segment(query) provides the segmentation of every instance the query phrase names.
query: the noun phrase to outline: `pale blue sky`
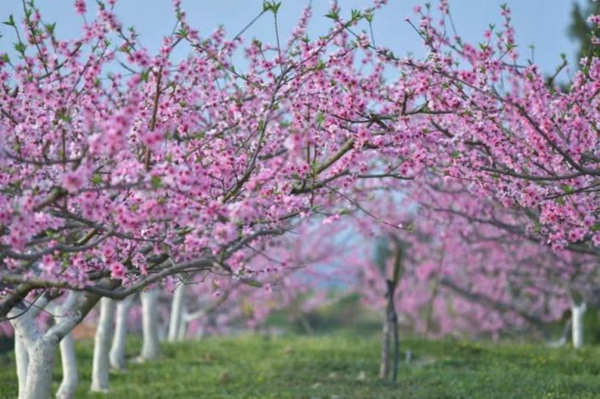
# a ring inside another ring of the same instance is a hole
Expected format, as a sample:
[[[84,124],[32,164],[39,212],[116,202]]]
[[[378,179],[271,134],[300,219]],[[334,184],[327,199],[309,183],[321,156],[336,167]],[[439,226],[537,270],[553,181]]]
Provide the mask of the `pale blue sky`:
[[[573,0],[449,0],[458,32],[466,40],[480,41],[483,33],[489,23],[499,23],[499,5],[507,2],[512,9],[514,22],[517,32],[517,40],[522,54],[530,54],[529,45],[535,44],[535,59],[545,72],[551,73],[560,62],[560,53],[566,53],[571,61],[576,50],[566,33]],[[221,23],[232,37],[262,10],[262,0],[182,0],[191,24],[200,30],[201,36],[205,36]],[[117,5],[117,12],[126,26],[134,25],[141,35],[143,43],[151,49],[156,49],[162,37],[171,32],[175,20],[171,6],[171,0],[120,0]],[[417,35],[404,20],[407,16],[415,17],[412,11],[414,5],[423,4],[425,0],[389,0],[389,4],[376,15],[374,22],[375,39],[378,43],[392,48],[396,54],[401,55],[411,52],[418,55],[423,53],[423,47]],[[37,0],[46,21],[56,21],[58,34],[63,37],[75,37],[82,23],[80,17],[75,14],[72,0]],[[280,32],[284,42],[308,0],[283,0],[280,12]],[[314,17],[310,26],[309,34],[314,37],[325,31],[331,21],[323,17],[329,6],[329,0],[313,0]],[[246,33],[245,38],[256,36],[264,42],[274,41],[274,29],[271,15],[266,15]],[[5,21],[11,13],[20,18],[22,14],[21,0],[0,0],[0,20]],[[7,26],[1,25],[0,32],[5,36],[0,39],[0,52],[11,50],[14,36]],[[346,16],[352,8],[363,8],[372,2],[365,0],[338,0]]]

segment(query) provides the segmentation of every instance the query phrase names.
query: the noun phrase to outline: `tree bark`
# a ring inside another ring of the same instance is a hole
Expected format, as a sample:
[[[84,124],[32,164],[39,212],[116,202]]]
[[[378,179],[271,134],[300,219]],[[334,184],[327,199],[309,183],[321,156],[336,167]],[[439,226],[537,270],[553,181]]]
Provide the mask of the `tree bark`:
[[[51,390],[52,376],[58,344],[58,340],[45,337],[41,337],[33,345],[28,347],[29,357],[29,364],[27,372],[27,378],[24,396],[25,399],[46,399],[51,397]]]
[[[584,319],[587,308],[586,302],[579,303],[581,304],[572,303],[571,307],[572,313],[572,339],[573,347],[577,349],[584,347]]]
[[[63,378],[60,386],[57,392],[56,397],[60,399],[70,399],[75,398],[75,395],[79,381],[74,343],[73,337],[71,332],[70,332],[62,338],[59,345],[61,357],[61,362],[63,374]],[[63,304],[53,309],[58,321],[58,319],[67,315],[69,310],[73,308],[80,297],[80,293],[69,292],[67,298]]]
[[[159,295],[160,293],[158,289],[154,288],[141,293],[142,311],[143,337],[143,343],[140,358],[142,361],[158,359],[160,352],[160,344],[158,330],[158,316],[157,307]]]
[[[133,295],[118,302],[116,310],[115,332],[109,356],[110,360],[110,366],[115,369],[120,370],[124,370],[126,367],[126,352],[127,330],[127,326],[130,309],[133,304]]]
[[[18,399],[23,399],[24,397],[27,378],[27,371],[29,363],[29,356],[26,347],[22,338],[16,333],[14,338],[15,342],[15,357],[17,373],[19,394]]]
[[[95,336],[92,373],[92,377],[91,392],[108,392],[109,388],[109,353],[113,327],[115,301],[108,298],[102,298],[100,302],[100,316]]]
[[[397,383],[398,376],[400,356],[399,337],[398,323],[398,319],[393,300],[392,301],[392,312],[391,316],[392,322],[392,329],[393,347],[394,351],[393,356],[392,381]],[[392,292],[392,299],[394,295],[394,292]]]
[[[397,381],[399,362],[399,342],[398,319],[394,301],[396,284],[391,280],[386,281],[387,288],[386,297],[387,297],[386,314],[383,326],[383,336],[380,369],[380,378],[384,379],[388,379],[391,371],[391,377],[393,382]],[[393,355],[392,352],[392,344],[393,346]]]
[[[83,319],[100,298],[97,294],[85,294],[82,300],[77,299],[68,302],[68,306],[64,306],[64,313],[55,317],[56,323],[44,333],[38,328],[35,322],[35,317],[49,301],[43,296],[38,303],[30,307],[22,301],[13,306],[8,313],[9,317],[17,338],[21,341],[18,345],[23,345],[26,349],[29,361],[24,386],[20,383],[19,399],[48,399],[51,395],[52,373],[59,342]]]
[[[184,283],[181,283],[176,289],[174,293],[172,302],[168,334],[168,342],[175,342],[179,340],[179,335],[181,327],[183,323],[182,315],[183,313],[183,306],[185,298],[185,291],[186,287]]]
[[[11,322],[15,330],[15,356],[19,390],[18,399],[26,399],[28,370],[30,365],[29,348],[32,341],[25,341],[39,338],[41,335],[35,324],[35,319],[47,305],[49,301],[46,295],[37,298],[28,308],[22,302],[21,305],[26,309],[22,310],[16,309],[8,313],[9,317],[17,317]],[[17,318],[23,318],[20,320]]]
[[[62,382],[57,392],[56,397],[59,399],[74,399],[79,381],[74,343],[72,333],[68,333],[60,342],[60,348],[63,376]]]
[[[185,340],[186,336],[187,328],[188,322],[187,324],[186,316],[188,313],[187,308],[184,303],[184,305],[182,311],[182,315],[181,320],[178,331],[178,341],[182,341]]]
[[[390,337],[391,339],[390,330],[390,322],[387,312],[383,322],[382,337],[382,341],[381,356],[379,377],[384,380],[388,378],[389,374],[389,367],[390,361],[389,357],[390,353]]]

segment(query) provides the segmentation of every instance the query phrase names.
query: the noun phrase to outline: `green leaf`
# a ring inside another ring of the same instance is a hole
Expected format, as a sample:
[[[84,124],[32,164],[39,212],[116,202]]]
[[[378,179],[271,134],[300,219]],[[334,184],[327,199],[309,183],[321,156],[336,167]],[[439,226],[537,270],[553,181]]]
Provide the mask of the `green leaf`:
[[[353,21],[357,21],[361,19],[362,19],[363,15],[361,11],[356,9],[352,9],[351,12],[351,20]]]
[[[263,284],[256,280],[251,279],[247,278],[244,278],[240,279],[242,282],[250,286],[258,288],[263,286]]]
[[[60,120],[67,122],[71,122],[72,120],[71,116],[70,115],[66,109],[61,109],[56,113],[56,117]]]
[[[151,180],[151,184],[154,189],[158,189],[162,187],[163,186],[162,183],[161,178],[158,176],[152,176]]]
[[[275,15],[277,13],[281,5],[281,2],[276,3],[276,2],[273,1],[272,11]]]
[[[46,30],[47,31],[49,35],[53,36],[55,32],[56,25],[56,21],[55,23],[47,24],[44,25]]]
[[[561,187],[564,192],[568,194],[571,194],[575,192],[575,188],[573,186],[565,184],[566,185],[562,185]]]
[[[325,115],[321,112],[320,112],[316,115],[315,120],[318,124],[322,124],[325,120]]]
[[[276,15],[281,5],[281,2],[269,1],[264,1],[263,4],[263,12],[267,12],[269,11],[274,13]]]
[[[177,33],[180,37],[185,38],[187,37],[189,32],[187,28],[180,28]]]
[[[15,50],[20,53],[24,55],[25,51],[26,51],[27,47],[24,43],[20,42],[19,43],[15,43],[14,46]]]
[[[9,19],[8,20],[3,22],[4,25],[11,26],[15,27],[16,26],[13,14],[9,15]]]
[[[102,184],[103,180],[102,175],[98,173],[94,173],[96,174],[93,174],[90,180],[92,184],[98,186]]]
[[[326,17],[333,20],[338,21],[339,19],[339,14],[340,13],[332,11],[325,15],[325,17]]]

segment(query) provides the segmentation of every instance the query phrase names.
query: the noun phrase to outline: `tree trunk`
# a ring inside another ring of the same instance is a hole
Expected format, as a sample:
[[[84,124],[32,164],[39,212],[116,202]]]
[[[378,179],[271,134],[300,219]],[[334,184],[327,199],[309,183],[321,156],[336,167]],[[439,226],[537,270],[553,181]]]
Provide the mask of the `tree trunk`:
[[[573,347],[577,349],[583,347],[584,343],[584,319],[587,308],[587,304],[583,301],[580,305],[573,303],[571,307],[572,313],[572,339]]]
[[[133,296],[130,296],[117,303],[116,314],[115,333],[109,357],[110,357],[110,364],[112,368],[119,370],[124,370],[126,366],[126,352],[127,330],[127,326],[129,314],[133,301]]]
[[[14,342],[15,340],[15,357],[17,372],[19,394],[18,399],[24,399],[25,389],[27,378],[27,371],[29,363],[29,356],[26,347],[23,340],[19,335],[15,333]]]
[[[91,392],[108,392],[109,386],[109,352],[112,335],[115,303],[116,302],[108,298],[102,298],[100,302],[100,316],[95,336],[92,373],[92,379]]]
[[[17,371],[19,393],[17,398],[22,399],[27,398],[27,388],[28,372],[30,365],[30,358],[29,351],[33,349],[34,344],[41,340],[42,335],[35,324],[35,319],[47,305],[49,301],[45,295],[37,298],[34,302],[28,305],[22,304],[9,312],[9,317],[14,318],[11,322],[15,331],[15,356]]]
[[[170,318],[168,334],[168,342],[175,342],[179,340],[179,333],[181,328],[181,324],[183,324],[182,316],[183,310],[183,306],[185,298],[185,292],[186,286],[182,282],[176,289],[174,293],[172,302]]]
[[[186,316],[188,313],[187,308],[184,303],[184,305],[182,311],[182,315],[181,320],[178,331],[178,338],[177,336],[178,341],[182,341],[185,340],[186,336],[187,328],[187,324]]]
[[[392,315],[392,329],[393,347],[394,351],[393,358],[392,381],[397,382],[398,377],[400,352],[399,341],[398,319],[396,311],[392,301],[393,312]]]
[[[43,337],[32,346],[28,347],[29,357],[29,364],[27,372],[27,380],[23,397],[25,399],[47,399],[51,397],[51,392],[52,376],[58,343],[56,340]]]
[[[43,334],[35,323],[35,317],[48,302],[47,298],[43,297],[29,307],[23,302],[16,304],[8,313],[12,325],[15,331],[16,338],[21,341],[18,345],[27,348],[29,362],[25,376],[23,370],[23,362],[21,362],[19,375],[25,378],[25,383],[20,385],[19,399],[46,399],[51,397],[52,374],[57,350],[60,342],[83,318],[98,301],[99,297],[93,294],[85,294],[83,302],[76,298],[66,302],[63,307],[64,313],[55,317],[56,323]]]
[[[393,383],[397,381],[399,362],[399,341],[398,320],[394,302],[396,284],[392,280],[387,280],[387,290],[386,294],[387,300],[386,311],[386,315],[384,319],[383,331],[382,356],[380,366],[380,378],[384,379],[388,379],[391,370]],[[393,354],[392,351],[392,344],[393,346]]]
[[[158,330],[158,316],[157,307],[160,291],[154,288],[141,293],[142,311],[143,337],[143,343],[140,360],[154,360],[158,359],[160,351],[160,344]]]
[[[59,344],[63,377],[61,384],[57,392],[56,397],[60,399],[74,399],[79,381],[74,343],[72,333],[70,332],[61,339]],[[55,322],[59,323],[62,318],[68,317],[69,312],[74,308],[81,296],[81,294],[72,291],[68,293],[66,300],[61,305],[52,307],[52,311],[55,316]]]
[[[63,375],[63,379],[56,396],[59,399],[70,399],[75,398],[75,395],[79,381],[76,357],[73,337],[71,332],[60,341],[60,349]]]
[[[390,330],[390,321],[387,314],[386,314],[383,321],[382,340],[381,356],[379,377],[384,380],[388,378],[389,374],[389,365],[390,361],[389,357],[390,353],[390,343],[391,339]]]

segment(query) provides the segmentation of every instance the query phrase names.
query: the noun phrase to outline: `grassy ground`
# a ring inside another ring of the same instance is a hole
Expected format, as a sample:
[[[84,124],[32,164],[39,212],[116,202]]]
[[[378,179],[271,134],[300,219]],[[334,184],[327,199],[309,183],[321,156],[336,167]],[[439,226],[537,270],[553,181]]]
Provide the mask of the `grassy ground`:
[[[313,398],[330,399],[371,398],[376,399],[399,398],[570,398],[600,398],[600,347],[576,351],[568,349],[550,349],[542,346],[481,344],[458,341],[432,341],[412,340],[403,342],[403,350],[410,349],[414,356],[411,364],[402,366],[398,385],[382,382],[377,379],[379,345],[376,338],[361,338],[345,335],[329,335],[313,337],[292,336],[269,339],[253,336],[208,339],[200,342],[165,345],[162,360],[152,364],[130,364],[128,372],[111,375],[111,392],[108,396],[88,393],[92,351],[91,342],[78,343],[81,384],[77,398],[258,398]],[[12,357],[4,356],[0,358],[0,398],[16,398],[16,379]],[[57,367],[54,386],[58,387],[61,372]],[[134,342],[130,349],[132,356],[139,348]]]

